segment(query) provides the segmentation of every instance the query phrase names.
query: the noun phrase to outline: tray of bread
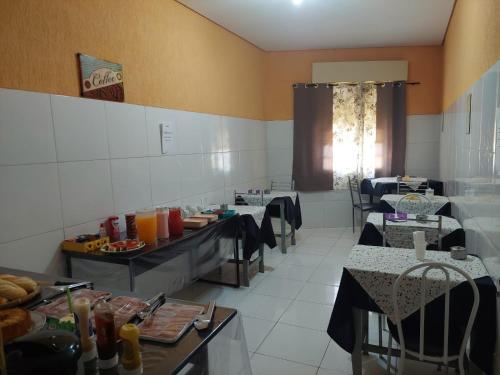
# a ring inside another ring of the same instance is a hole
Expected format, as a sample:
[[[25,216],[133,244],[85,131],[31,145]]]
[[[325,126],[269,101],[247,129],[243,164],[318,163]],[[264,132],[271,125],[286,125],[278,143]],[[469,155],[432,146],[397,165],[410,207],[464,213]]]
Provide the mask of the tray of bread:
[[[32,279],[28,277],[24,277],[7,274],[0,274],[0,310],[3,309],[15,307],[25,303],[36,297],[40,292],[40,285]]]
[[[177,304],[179,303],[165,303],[152,314],[139,324],[140,335],[141,339],[163,343],[174,343],[179,340],[182,336],[192,325],[197,315],[201,314],[204,310],[204,306]]]

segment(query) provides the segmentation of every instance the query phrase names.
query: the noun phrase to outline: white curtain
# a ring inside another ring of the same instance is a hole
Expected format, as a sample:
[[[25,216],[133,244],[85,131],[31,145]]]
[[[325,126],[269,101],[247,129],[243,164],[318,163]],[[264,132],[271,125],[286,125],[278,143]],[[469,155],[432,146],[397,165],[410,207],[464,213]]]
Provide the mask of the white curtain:
[[[377,90],[374,84],[360,84],[358,85],[341,85],[333,87],[333,107],[332,130],[333,134],[332,147],[332,153],[333,185],[334,189],[344,189],[348,187],[348,176],[357,175],[361,178],[374,178],[375,168],[376,115]]]

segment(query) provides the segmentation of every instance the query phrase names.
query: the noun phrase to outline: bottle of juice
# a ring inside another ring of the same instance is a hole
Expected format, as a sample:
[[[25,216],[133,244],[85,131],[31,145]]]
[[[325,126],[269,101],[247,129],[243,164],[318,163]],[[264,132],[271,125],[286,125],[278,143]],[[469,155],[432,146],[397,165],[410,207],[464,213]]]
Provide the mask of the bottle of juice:
[[[169,232],[171,236],[182,236],[184,227],[183,226],[182,216],[180,207],[169,208]]]
[[[160,239],[168,239],[169,237],[169,223],[168,225],[169,212],[168,208],[158,207],[160,208],[156,208],[157,226],[157,238]]]
[[[140,210],[136,212],[136,223],[137,233],[139,240],[144,241],[146,244],[151,245],[156,243],[157,235],[157,219],[155,211],[146,209],[144,210]]]
[[[99,368],[104,370],[113,368],[117,366],[118,360],[114,314],[113,310],[110,304],[105,301],[99,301],[94,309],[97,341],[98,363]]]

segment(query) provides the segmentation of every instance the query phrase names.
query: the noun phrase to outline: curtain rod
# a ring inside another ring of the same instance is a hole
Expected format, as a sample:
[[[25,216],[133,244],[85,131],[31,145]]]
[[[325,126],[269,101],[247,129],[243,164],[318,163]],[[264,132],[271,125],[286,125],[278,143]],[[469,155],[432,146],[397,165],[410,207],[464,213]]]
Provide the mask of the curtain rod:
[[[376,85],[395,84],[400,85],[404,84],[409,85],[418,85],[422,83],[418,81],[339,81],[341,82],[319,83],[295,83],[292,85],[295,89],[301,85],[304,85],[304,87],[317,87],[320,85],[326,85],[326,87],[332,86],[347,85],[355,86],[361,84],[372,84]]]

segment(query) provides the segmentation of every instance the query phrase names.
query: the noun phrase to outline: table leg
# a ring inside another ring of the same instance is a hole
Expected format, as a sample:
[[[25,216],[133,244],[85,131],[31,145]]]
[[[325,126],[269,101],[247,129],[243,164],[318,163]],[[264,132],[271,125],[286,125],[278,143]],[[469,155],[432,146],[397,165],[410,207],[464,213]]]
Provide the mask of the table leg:
[[[291,227],[291,245],[296,245],[295,232],[295,216],[292,220]]]
[[[129,270],[129,287],[131,292],[134,292],[135,290],[135,267],[133,262],[130,262],[128,266]]]
[[[362,310],[363,326],[363,339],[366,344],[370,343],[369,342],[369,315],[368,311],[364,310]],[[363,352],[364,355],[368,355],[368,353],[367,349],[364,349]]]
[[[260,273],[264,273],[264,245],[265,244],[261,243],[259,245],[259,258],[260,256],[259,263],[259,271]]]
[[[70,256],[66,255],[65,257],[66,263],[66,275],[68,278],[72,278],[72,260]]]
[[[281,234],[281,247],[282,253],[286,254],[287,250],[286,245],[286,225],[284,207],[284,203],[281,199],[279,203],[280,210],[280,214]]]
[[[236,287],[240,288],[240,281],[239,262],[239,255],[238,238],[238,234],[236,233],[233,240],[234,250],[235,267]]]
[[[353,307],[352,311],[353,317],[354,326],[355,340],[353,351],[351,356],[352,358],[352,371],[353,375],[362,375],[362,352],[363,330],[363,315],[361,310],[357,308]]]

